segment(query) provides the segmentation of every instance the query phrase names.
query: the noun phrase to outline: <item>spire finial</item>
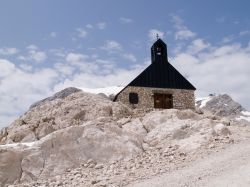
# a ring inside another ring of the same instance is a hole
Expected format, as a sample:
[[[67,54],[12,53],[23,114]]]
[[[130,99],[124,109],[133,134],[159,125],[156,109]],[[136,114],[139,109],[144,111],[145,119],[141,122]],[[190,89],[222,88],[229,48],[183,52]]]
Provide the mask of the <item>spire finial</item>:
[[[156,35],[156,38],[158,41],[159,37],[158,32]]]

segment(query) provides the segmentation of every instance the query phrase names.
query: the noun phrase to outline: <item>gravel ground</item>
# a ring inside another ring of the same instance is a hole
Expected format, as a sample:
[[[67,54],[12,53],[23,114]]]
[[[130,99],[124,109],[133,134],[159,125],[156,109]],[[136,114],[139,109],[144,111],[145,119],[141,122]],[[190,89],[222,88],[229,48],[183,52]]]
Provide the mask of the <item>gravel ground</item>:
[[[230,145],[224,149],[220,150],[209,155],[192,162],[183,168],[170,172],[159,175],[146,180],[141,181],[137,181],[127,186],[130,187],[153,187],[184,186],[186,187],[191,186],[218,186],[222,187],[241,186],[250,186],[250,138],[237,144]]]

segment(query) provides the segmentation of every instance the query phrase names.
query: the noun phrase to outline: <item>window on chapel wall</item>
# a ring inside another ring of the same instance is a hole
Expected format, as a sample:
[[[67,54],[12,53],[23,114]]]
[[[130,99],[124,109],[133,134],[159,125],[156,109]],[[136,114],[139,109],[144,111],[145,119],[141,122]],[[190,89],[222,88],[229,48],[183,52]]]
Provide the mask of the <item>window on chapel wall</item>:
[[[129,102],[132,104],[138,104],[139,98],[138,99],[138,94],[133,92],[132,92],[130,93],[129,94]]]

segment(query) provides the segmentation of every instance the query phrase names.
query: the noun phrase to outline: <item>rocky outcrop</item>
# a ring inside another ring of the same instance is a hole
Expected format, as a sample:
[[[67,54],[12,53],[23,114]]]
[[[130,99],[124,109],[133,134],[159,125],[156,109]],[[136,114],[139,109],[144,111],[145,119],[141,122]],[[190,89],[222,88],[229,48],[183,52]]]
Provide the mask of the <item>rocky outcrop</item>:
[[[39,104],[35,107],[31,107],[31,109],[22,116],[16,120],[7,128],[0,131],[0,144],[8,143],[25,142],[35,141],[40,139],[53,132],[67,127],[80,125],[88,121],[93,120],[104,117],[109,118],[116,120],[127,116],[132,114],[131,109],[124,105],[118,103],[114,103],[109,100],[97,95],[87,93],[70,88],[60,92],[51,97],[52,99],[45,100]]]
[[[204,149],[212,149],[223,143],[229,144],[235,142],[231,136],[231,132],[228,126],[222,124],[222,118],[210,119],[203,115],[199,115],[190,110],[182,111],[174,110],[153,111],[142,117],[136,118],[125,118],[121,119],[117,122],[108,120],[103,118],[104,121],[90,121],[82,125],[69,127],[65,128],[48,135],[32,145],[23,149],[21,164],[21,177],[16,179],[17,186],[23,186],[19,183],[30,186],[43,186],[49,181],[50,186],[64,186],[120,186],[125,185],[130,181],[141,178],[145,178],[149,175],[155,175],[159,173],[165,172],[183,162],[194,158],[194,154]],[[13,149],[20,152],[21,145],[17,148],[8,149],[13,152]]]
[[[82,125],[69,127],[54,132],[50,134],[38,141],[30,143],[9,144],[0,146],[0,176],[1,186],[7,183],[34,181],[40,178],[45,178],[64,173],[68,169],[75,168],[91,159],[93,163],[91,167],[95,167],[97,163],[104,163],[113,160],[118,160],[124,158],[130,157],[134,154],[142,152],[141,146],[141,141],[135,134],[124,131],[115,124],[115,122],[109,121],[93,121],[90,123],[86,123]]]
[[[196,102],[197,106],[202,108],[202,110],[209,112],[212,114],[219,116],[230,117],[234,117],[238,115],[243,111],[245,111],[245,109],[238,103],[233,100],[229,95],[226,94],[215,96],[210,96],[209,100],[208,98],[205,104],[202,104],[202,100],[198,100],[200,101]]]
[[[32,108],[8,127],[2,130],[0,136],[0,186],[13,183],[17,186],[96,186],[121,186],[139,177],[146,177],[147,174],[154,175],[168,170],[170,165],[182,162],[203,149],[212,149],[220,144],[234,143],[234,138],[240,137],[240,132],[234,133],[234,124],[229,119],[215,115],[199,114],[191,110],[156,110],[146,113],[141,113],[137,110],[132,110],[120,103],[111,101],[102,96],[77,91],[66,96],[44,101]]]
[[[68,87],[70,88],[67,88],[57,93],[50,97],[46,98],[31,105],[30,108],[31,109],[35,107],[39,106],[48,101],[52,101],[56,99],[63,99],[72,94],[77,92],[81,91],[80,89],[72,87]]]

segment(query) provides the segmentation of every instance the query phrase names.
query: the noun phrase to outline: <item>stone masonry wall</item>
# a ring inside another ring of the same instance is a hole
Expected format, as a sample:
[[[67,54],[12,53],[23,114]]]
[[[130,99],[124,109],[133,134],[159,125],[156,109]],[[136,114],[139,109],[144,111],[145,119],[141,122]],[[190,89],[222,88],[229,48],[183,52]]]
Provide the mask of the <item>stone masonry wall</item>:
[[[126,88],[117,96],[117,97],[116,101],[119,101],[132,107],[139,108],[154,108],[154,93],[171,94],[172,94],[173,98],[173,108],[178,109],[194,109],[195,107],[195,103],[194,90],[174,89],[164,89],[158,88],[140,87],[136,87],[130,86]],[[131,93],[132,92],[137,93],[139,98],[139,100],[138,104],[130,104],[129,101],[129,93]]]

